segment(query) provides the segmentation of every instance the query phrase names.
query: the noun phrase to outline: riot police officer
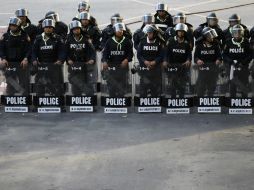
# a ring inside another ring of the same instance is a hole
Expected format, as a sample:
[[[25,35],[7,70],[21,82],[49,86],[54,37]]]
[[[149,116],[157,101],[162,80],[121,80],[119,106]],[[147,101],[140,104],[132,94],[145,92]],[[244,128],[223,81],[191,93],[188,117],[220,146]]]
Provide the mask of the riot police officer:
[[[249,41],[244,36],[244,28],[239,24],[233,26],[232,31],[232,38],[227,40],[224,49],[224,60],[227,65],[229,69],[230,87],[230,96],[232,97],[236,97],[237,89],[237,87],[240,91],[242,95],[242,97],[247,97],[248,95],[248,88],[247,88],[249,80],[248,81],[249,73],[249,64],[252,58]]]
[[[99,51],[100,49],[100,44],[101,32],[95,23],[92,22],[90,13],[86,12],[82,12],[80,13],[79,14],[79,19],[81,23],[82,27],[82,30],[87,36],[91,41],[96,50]]]
[[[156,6],[156,14],[154,15],[155,19],[155,23],[157,27],[161,29],[161,30],[165,32],[168,27],[172,27],[173,25],[173,20],[171,15],[168,11],[168,7],[167,4],[163,3],[158,3]]]
[[[245,27],[245,25],[241,23],[241,19],[239,15],[237,14],[232,14],[229,18],[229,25],[227,29],[223,31],[224,35],[226,40],[231,39],[232,39],[232,29],[234,25],[239,24],[243,27],[244,31],[244,37],[248,39],[250,36],[249,30],[248,29],[246,25]]]
[[[208,96],[213,96],[215,91],[217,82],[218,74],[219,70],[218,69],[219,66],[222,62],[222,56],[220,47],[219,42],[215,39],[217,38],[217,34],[215,30],[209,27],[205,27],[202,31],[203,40],[199,42],[196,46],[196,47],[194,55],[194,60],[197,65],[199,70],[197,82],[196,86],[197,88],[197,94],[200,98],[206,94],[206,90]]]
[[[75,20],[71,22],[69,26],[70,30],[70,32],[67,39],[66,44],[67,61],[69,73],[69,81],[72,85],[72,94],[78,96],[78,95],[82,95],[82,93],[86,93],[86,95],[91,96],[95,93],[94,87],[91,81],[91,74],[89,71],[89,65],[94,65],[95,63],[95,51],[93,46],[82,34],[81,27],[82,27],[80,22]]]
[[[143,31],[143,28],[148,24],[154,24],[155,18],[154,20],[154,16],[150,13],[147,14],[146,14],[142,17],[142,21],[143,23],[141,27],[142,28],[137,29],[134,33],[133,35],[134,47],[137,51],[138,48],[138,44],[139,45],[141,39],[144,38],[145,34]]]
[[[250,31],[250,42],[254,42],[254,27],[252,27]]]
[[[60,21],[59,16],[60,15],[56,12],[54,11],[50,11],[46,13],[45,18],[39,21],[38,29],[39,33],[39,34],[43,33],[44,29],[43,31],[42,23],[44,19],[50,19],[54,20],[55,24],[54,33],[60,36],[65,40],[67,36],[68,31],[68,27],[64,22]]]
[[[102,50],[104,48],[107,41],[109,39],[113,37],[115,32],[114,33],[114,29],[113,26],[117,23],[121,23],[123,22],[123,18],[121,17],[119,13],[117,13],[111,16],[111,24],[109,24],[106,28],[102,30],[101,47]],[[132,34],[130,30],[127,26],[125,26],[125,30],[122,32],[124,32],[124,36],[131,40],[132,38]]]
[[[178,23],[182,23],[186,25],[187,25],[188,29],[185,37],[187,41],[189,41],[191,47],[193,48],[194,47],[194,43],[193,26],[189,23],[187,23],[186,15],[184,13],[180,12],[176,14],[173,18],[173,23],[174,23],[173,27],[168,27],[165,33],[165,37],[166,41],[171,37],[172,37],[176,36],[176,32],[175,28]]]
[[[138,72],[140,76],[140,97],[148,97],[146,96],[158,97],[161,95],[161,91],[162,85],[161,64],[163,60],[164,52],[164,45],[161,41],[157,36],[158,32],[156,26],[152,25],[146,25],[144,29],[145,35],[146,33],[146,38],[143,38],[140,43],[138,47],[137,53],[137,57],[139,61],[139,70]]]
[[[78,13],[84,12],[88,12],[88,14],[90,10],[90,6],[89,1],[82,1],[78,3]],[[90,21],[94,26],[98,26],[97,21],[91,14],[90,16]],[[79,13],[77,16],[72,19],[73,20],[80,20],[79,17]]]
[[[29,80],[28,59],[31,52],[30,39],[28,35],[21,29],[21,20],[16,17],[11,17],[9,21],[9,27],[7,33],[3,34],[3,35],[0,41],[0,51],[1,65],[5,70],[5,75],[7,84],[6,95],[15,95],[16,92],[22,95],[29,95]]]
[[[21,28],[27,33],[30,38],[32,43],[33,43],[36,37],[37,33],[38,33],[37,28],[35,25],[31,24],[31,22],[29,18],[28,17],[28,10],[26,9],[21,8],[21,9],[16,10],[15,13],[16,17],[18,17],[21,21]]]
[[[165,68],[170,82],[171,90],[170,88],[170,93],[171,97],[175,98],[177,94],[177,90],[180,98],[184,97],[185,92],[185,88],[188,77],[188,72],[191,65],[192,56],[192,52],[190,44],[187,37],[188,26],[187,25],[182,23],[178,23],[175,27],[176,36],[173,37],[168,40],[166,47],[165,56],[163,65]]]
[[[254,27],[252,27],[250,31],[250,42],[252,53],[252,59],[254,59]]]
[[[199,25],[194,31],[194,33],[193,33],[196,40],[197,41],[203,41],[203,37],[202,32],[205,27],[209,27],[215,30],[217,34],[217,39],[220,43],[222,48],[225,41],[225,37],[223,32],[218,23],[219,20],[218,19],[215,13],[211,12],[213,13],[208,14],[208,16],[206,18],[206,22],[202,24]]]
[[[57,96],[63,95],[63,78],[62,65],[65,60],[66,56],[63,39],[58,35],[54,32],[55,24],[54,20],[50,19],[45,19],[42,23],[42,27],[44,31],[42,34],[37,36],[33,46],[32,54],[32,58],[33,64],[38,70],[35,78],[36,88],[36,95],[44,95],[47,93]]]
[[[107,82],[108,89],[110,98],[111,97],[122,97],[126,94],[127,84],[128,70],[129,68],[128,63],[132,61],[133,55],[133,46],[131,41],[128,37],[124,36],[124,32],[126,29],[124,23],[117,23],[113,26],[114,30],[114,36],[107,41],[105,47],[103,51],[102,56],[103,74],[102,72],[103,77]]]

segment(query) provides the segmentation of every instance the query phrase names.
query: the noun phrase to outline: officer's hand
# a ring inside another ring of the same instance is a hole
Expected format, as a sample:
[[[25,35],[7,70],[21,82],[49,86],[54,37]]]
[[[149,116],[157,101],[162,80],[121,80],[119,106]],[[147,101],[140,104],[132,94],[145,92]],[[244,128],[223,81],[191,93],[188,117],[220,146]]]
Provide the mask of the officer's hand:
[[[122,69],[123,68],[127,68],[129,61],[128,63],[128,59],[124,59],[121,64]]]
[[[151,61],[150,64],[151,66],[155,66],[156,64],[156,62],[155,61]]]
[[[222,62],[220,60],[216,60],[216,62],[215,62],[217,66],[221,64]]]
[[[108,64],[106,63],[104,63],[102,64],[103,70],[107,70],[108,68]]]
[[[199,59],[197,62],[197,65],[201,66],[202,65],[205,63],[203,61]]]
[[[156,62],[154,61],[150,61],[150,63],[148,67],[150,69],[154,69],[156,64]]]
[[[0,63],[2,65],[0,66],[7,67],[8,65],[8,61],[6,59],[2,59]]]
[[[38,61],[33,61],[33,65],[36,66],[38,63]]]
[[[26,58],[24,58],[21,63],[21,67],[23,67],[23,69],[27,67],[28,63],[28,59]]]
[[[61,65],[63,63],[59,60],[58,59],[55,63],[55,65]]]
[[[162,64],[163,67],[166,68],[168,67],[168,62],[164,61]]]
[[[72,60],[68,60],[67,62],[70,66],[71,65],[74,63]]]
[[[94,64],[94,60],[90,60],[88,61],[84,64],[89,64],[90,65]]]
[[[188,69],[191,65],[191,61],[187,60],[186,62],[182,64],[182,65],[187,67]]]
[[[150,65],[150,61],[144,61],[144,63],[148,68]]]

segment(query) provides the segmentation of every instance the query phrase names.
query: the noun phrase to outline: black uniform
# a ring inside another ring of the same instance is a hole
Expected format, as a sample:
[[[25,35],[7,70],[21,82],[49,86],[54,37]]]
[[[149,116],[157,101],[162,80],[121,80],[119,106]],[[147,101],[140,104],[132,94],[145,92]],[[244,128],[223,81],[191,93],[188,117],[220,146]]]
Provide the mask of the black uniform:
[[[45,39],[44,37],[44,33],[41,33],[43,34],[37,36],[35,42],[33,46],[32,55],[32,61],[39,61],[37,74],[35,79],[36,85],[36,94],[39,95],[45,95],[46,92],[50,92],[48,93],[58,96],[63,95],[63,78],[62,65],[58,65],[54,64],[57,60],[64,62],[66,57],[65,49],[64,47],[64,43],[62,39],[59,35],[55,34],[52,34],[51,38]]]
[[[110,98],[111,97],[122,97],[126,94],[127,84],[128,68],[123,68],[120,66],[121,62],[125,59],[128,59],[128,62],[131,62],[133,57],[133,47],[132,43],[130,39],[124,36],[122,40],[118,43],[115,39],[115,37],[110,38],[107,42],[103,51],[102,56],[102,62],[106,62],[109,66],[108,71],[104,71],[103,76],[104,79],[107,80],[107,84]]]
[[[109,39],[114,36],[114,32],[115,34],[113,27],[113,25],[111,24],[109,25],[104,29],[102,30],[101,39],[101,45],[100,43],[101,47],[99,48],[103,49],[104,48],[107,41]],[[126,25],[126,31],[124,31],[124,36],[128,38],[130,40],[132,40],[132,34],[129,28]]]
[[[176,97],[177,91],[179,91],[179,97],[184,97],[186,83],[188,79],[188,74],[189,68],[182,64],[186,62],[186,61],[190,61],[191,63],[192,57],[192,51],[189,42],[186,40],[182,41],[184,42],[179,43],[176,37],[170,38],[167,43],[164,60],[168,62],[169,63],[168,67],[166,71],[168,75],[171,87],[170,89],[171,93],[170,92],[171,97]]]
[[[216,86],[218,75],[218,66],[215,65],[216,60],[222,60],[221,48],[220,47],[219,43],[215,40],[211,46],[208,46],[202,41],[196,45],[194,56],[195,63],[199,59],[203,61],[204,63],[203,65],[199,66],[199,72],[197,82],[197,95],[200,97],[204,96],[207,89],[207,95],[209,96],[213,96]]]
[[[137,50],[138,48],[138,46],[140,42],[144,37],[145,39],[145,32],[144,34],[143,30],[146,25],[144,23],[141,28],[136,30],[134,34],[133,35],[134,48]],[[160,41],[164,44],[165,44],[164,33],[161,29],[158,28],[157,35]]]
[[[157,13],[153,16],[155,17],[155,21],[156,27],[157,25],[159,29],[160,28],[164,33],[168,27],[173,27],[173,19],[171,14],[167,12],[166,13],[166,18],[164,20],[160,19],[158,13]]]
[[[23,95],[28,95],[29,93],[29,72],[28,67],[23,69],[20,65],[21,61],[25,58],[29,58],[31,52],[31,48],[30,39],[26,33],[22,30],[20,30],[18,34],[19,35],[13,35],[11,31],[9,31],[3,35],[0,41],[0,57],[1,59],[5,59],[8,61],[8,65],[5,69],[5,74],[7,85],[7,95],[13,95],[16,93],[20,93]]]
[[[61,21],[59,21],[55,23],[55,26],[54,33],[60,36],[65,40],[67,36],[68,30],[68,26],[63,22]],[[39,21],[39,25],[37,26],[38,30],[38,34],[42,34],[44,32],[41,23],[42,25],[42,23],[44,19],[43,19]]]
[[[81,34],[81,38],[78,42],[74,37],[72,33],[70,33],[67,38],[66,45],[67,61],[71,59],[74,63],[74,64],[68,66],[69,74],[69,81],[72,85],[72,94],[77,96],[78,95],[82,95],[83,91],[84,92],[89,96],[93,95],[95,91],[94,92],[94,87],[92,83],[91,82],[91,74],[89,65],[87,65],[84,63],[90,60],[94,60],[94,62],[96,58],[95,54],[95,50],[92,44],[85,38]]]
[[[254,59],[254,27],[252,27],[252,29],[250,31],[250,42],[252,53],[252,59]]]
[[[144,23],[141,27],[141,28],[138,29],[134,32],[133,37],[134,47],[137,51],[138,47],[138,46],[142,38],[144,38],[145,34],[143,31],[143,29],[145,26],[145,25]]]
[[[161,71],[161,64],[163,60],[164,56],[164,49],[163,45],[159,39],[158,38],[153,42],[148,42],[148,38],[143,38],[140,43],[138,47],[137,53],[137,57],[139,61],[140,67],[138,72],[140,76],[140,97],[147,97],[149,93],[152,97],[157,97],[161,95],[162,78]],[[152,68],[151,69],[146,66],[144,62],[146,61],[155,61],[156,65]]]
[[[250,42],[253,42],[254,40],[254,27],[252,27],[250,31]]]
[[[234,73],[233,74],[230,79],[230,94],[231,98],[236,96],[237,89],[238,87],[241,92],[243,97],[247,97],[248,93],[247,86],[248,86],[249,68],[248,70],[249,64],[252,58],[251,55],[250,45],[247,39],[244,38],[241,43],[235,43],[233,39],[232,37],[231,39],[227,40],[225,46],[224,50],[223,55],[224,60],[227,65],[229,73],[230,76],[230,71]],[[232,68],[235,71],[231,71]]]
[[[186,40],[189,41],[191,47],[193,48],[194,46],[194,40],[193,27],[192,25],[188,23],[183,23],[187,25],[188,29],[186,35]],[[175,36],[176,36],[175,26],[177,25],[172,26],[174,27],[168,27],[165,33],[164,37],[166,41]]]
[[[198,28],[194,30],[194,33],[193,34],[197,42],[198,44],[198,42],[203,40],[202,37],[203,39],[202,35],[202,31],[205,27],[209,27],[213,29],[215,29],[216,32],[218,36],[217,39],[220,43],[222,48],[223,46],[223,45],[225,42],[225,37],[223,31],[220,27],[219,25],[213,26],[212,27],[207,25],[209,24],[206,22],[207,23],[200,24]]]
[[[97,26],[90,24],[90,25],[85,28],[86,27],[82,27],[82,30],[91,41],[96,51],[100,51],[101,50],[100,47],[101,32]]]
[[[228,28],[223,31],[225,40],[233,39],[232,38],[232,27],[229,26]],[[242,24],[240,24],[244,29],[244,37],[247,39],[249,39],[250,35],[250,33],[247,27],[248,26],[246,26]]]
[[[26,26],[21,26],[22,29],[27,33],[31,40],[32,45],[38,33],[37,27],[35,25],[31,24],[31,22],[27,17],[27,21],[25,22],[27,22]]]

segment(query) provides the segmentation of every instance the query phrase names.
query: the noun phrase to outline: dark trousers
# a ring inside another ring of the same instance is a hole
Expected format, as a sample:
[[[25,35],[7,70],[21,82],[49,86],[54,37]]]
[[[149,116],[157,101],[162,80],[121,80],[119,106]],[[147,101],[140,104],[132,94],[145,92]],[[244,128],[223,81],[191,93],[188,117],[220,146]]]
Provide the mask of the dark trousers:
[[[128,71],[127,69],[123,69],[117,66],[115,70],[108,70],[106,75],[108,76],[106,77],[108,92],[110,97],[124,97],[124,96],[127,92],[128,75]]]
[[[211,68],[211,66],[209,71],[205,70],[199,70],[199,73],[197,81],[197,96],[201,97],[205,95],[207,90],[207,95],[209,96],[213,96],[216,88],[218,76],[218,73],[215,67]]]
[[[185,94],[185,89],[187,81],[187,77],[188,77],[186,72],[175,72],[173,73],[168,73],[168,77],[170,85],[170,94],[172,98],[176,98],[177,93],[181,99],[182,98],[183,98]]]
[[[50,64],[38,65],[38,71],[35,78],[36,89],[35,89],[37,96],[43,96],[47,93],[49,93],[51,95],[57,96],[61,96],[64,94],[63,81],[63,77],[62,66],[60,65],[53,65],[53,63],[48,63]],[[45,69],[47,66],[48,70],[40,70],[40,67],[43,67]]]
[[[144,71],[140,72],[140,97],[146,97],[150,94],[153,97],[157,97],[161,96],[162,82],[162,77],[160,68],[156,68],[155,70]]]
[[[248,68],[241,68],[241,70],[235,70],[234,72],[234,76],[232,80],[230,81],[229,85],[230,93],[230,97],[236,97],[237,90],[239,90],[241,94],[242,97],[248,97],[248,85],[249,81],[248,79],[249,75],[249,71]]]
[[[5,75],[7,86],[6,90],[6,94],[11,96],[14,95],[16,94],[14,93],[18,93],[21,95],[25,96],[29,95],[30,91],[30,79],[29,68],[21,68],[19,62],[13,63],[9,62],[9,66],[5,71]]]

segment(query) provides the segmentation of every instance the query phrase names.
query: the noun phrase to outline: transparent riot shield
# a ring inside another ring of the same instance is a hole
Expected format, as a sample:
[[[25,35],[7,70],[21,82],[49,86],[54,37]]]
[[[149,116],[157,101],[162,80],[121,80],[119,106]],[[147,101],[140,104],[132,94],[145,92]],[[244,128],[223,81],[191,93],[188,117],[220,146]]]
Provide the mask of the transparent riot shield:
[[[108,68],[101,71],[102,80],[101,89],[101,103],[104,108],[104,113],[127,113],[130,111],[129,108],[131,105],[131,78],[129,77],[130,73],[129,69],[127,68],[122,68],[120,64],[108,64]]]
[[[191,85],[191,75],[190,77],[191,70],[181,63],[177,63],[169,65],[165,69],[164,67],[163,78],[163,105],[166,109],[166,113],[169,114],[188,114],[190,113],[190,109],[193,105],[193,95]]]
[[[95,109],[96,104],[97,106],[97,92],[96,88],[97,80],[97,65],[95,64],[88,65],[83,62],[75,62],[71,65],[68,65],[68,75],[69,87],[70,87],[68,92],[66,95],[66,105],[70,107],[70,112],[93,112]]]
[[[34,94],[33,101],[34,105],[39,113],[60,113],[65,110],[64,105],[65,104],[64,97],[64,81],[62,65],[57,65],[53,63],[48,63],[42,62],[37,65],[38,66],[33,66],[33,71],[35,74],[35,82],[33,90],[34,90]]]
[[[2,97],[2,102],[5,106],[5,112],[28,112],[29,108],[31,104],[31,96],[29,96],[30,87],[29,74],[29,69],[30,68],[26,67],[25,68],[21,67],[19,62],[8,62],[8,65],[4,68],[3,69],[3,83],[5,80],[6,84]]]
[[[7,86],[4,74],[4,68],[0,68],[0,95],[4,95],[6,91],[6,86]],[[8,26],[0,26],[0,38],[2,38],[2,35],[7,32],[8,28]]]
[[[225,86],[226,77],[224,73],[224,67],[222,63],[218,65],[217,66],[215,62],[208,62],[204,61],[204,64],[199,66],[195,65],[194,69],[196,69],[197,75],[195,89],[195,95],[194,103],[197,108],[197,112],[200,113],[221,113],[224,105],[224,101],[226,90],[223,86]]]
[[[228,79],[228,92],[226,96],[226,104],[228,108],[229,106],[229,114],[252,114],[253,110],[253,106],[252,89],[253,80],[252,75],[253,63],[248,64],[244,64],[239,60],[233,60],[233,62],[231,63],[225,63],[227,66],[228,73],[227,71]]]
[[[141,66],[137,62],[132,69],[132,73],[134,74],[135,80],[135,99],[134,97],[135,110],[139,113],[158,113],[162,112],[162,76],[161,67],[162,66],[158,65],[152,68],[149,68],[145,66]]]

